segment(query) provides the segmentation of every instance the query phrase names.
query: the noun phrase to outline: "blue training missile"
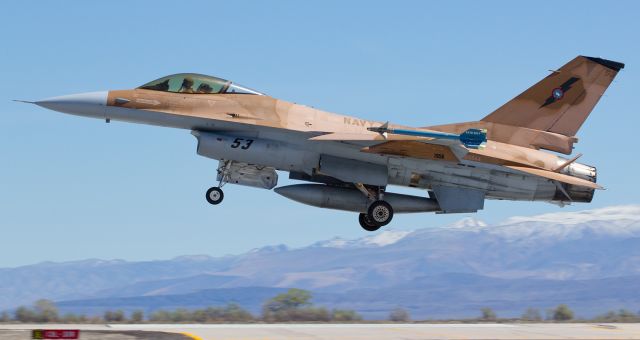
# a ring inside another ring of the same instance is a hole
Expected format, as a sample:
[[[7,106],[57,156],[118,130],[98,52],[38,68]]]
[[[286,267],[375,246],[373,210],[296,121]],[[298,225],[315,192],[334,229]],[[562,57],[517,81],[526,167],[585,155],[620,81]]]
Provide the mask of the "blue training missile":
[[[465,131],[461,134],[456,134],[433,131],[410,130],[404,129],[398,129],[388,128],[388,122],[379,127],[371,127],[367,129],[370,131],[382,134],[386,133],[421,137],[425,137],[437,139],[458,140],[466,147],[476,149],[480,148],[487,140],[486,136],[487,130],[485,129],[476,129],[472,128]]]

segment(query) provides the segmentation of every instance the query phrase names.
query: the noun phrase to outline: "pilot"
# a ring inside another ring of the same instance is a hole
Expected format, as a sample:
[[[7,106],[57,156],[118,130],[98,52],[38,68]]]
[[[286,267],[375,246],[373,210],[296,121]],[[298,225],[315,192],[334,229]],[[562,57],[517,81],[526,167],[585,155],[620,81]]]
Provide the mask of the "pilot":
[[[158,85],[158,89],[162,91],[168,91],[169,89],[169,79],[168,79],[163,82],[159,84]]]
[[[194,93],[193,87],[194,83],[194,82],[191,78],[187,77],[185,77],[183,81],[180,89],[179,92],[184,93]]]
[[[169,89],[169,79],[155,85],[149,86],[144,87],[144,89],[154,90],[161,91],[168,91]]]
[[[203,83],[201,84],[200,84],[196,91],[198,93],[212,93],[213,89],[212,88],[209,84]]]

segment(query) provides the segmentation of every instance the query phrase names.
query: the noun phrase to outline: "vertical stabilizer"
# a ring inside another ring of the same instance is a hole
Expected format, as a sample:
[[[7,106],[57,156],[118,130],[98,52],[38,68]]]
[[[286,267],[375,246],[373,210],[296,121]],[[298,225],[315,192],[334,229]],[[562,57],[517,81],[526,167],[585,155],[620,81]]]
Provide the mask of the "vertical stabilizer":
[[[549,132],[571,137],[575,135],[593,109],[620,69],[624,68],[625,64],[600,58],[578,56],[490,114],[481,121]]]

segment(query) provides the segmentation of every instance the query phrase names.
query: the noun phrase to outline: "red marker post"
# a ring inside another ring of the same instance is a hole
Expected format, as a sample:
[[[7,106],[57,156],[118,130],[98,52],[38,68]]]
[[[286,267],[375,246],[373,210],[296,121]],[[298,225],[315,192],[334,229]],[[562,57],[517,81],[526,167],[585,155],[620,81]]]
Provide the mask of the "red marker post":
[[[59,330],[47,329],[32,330],[32,339],[78,339],[79,337],[80,330],[63,330],[57,329]]]

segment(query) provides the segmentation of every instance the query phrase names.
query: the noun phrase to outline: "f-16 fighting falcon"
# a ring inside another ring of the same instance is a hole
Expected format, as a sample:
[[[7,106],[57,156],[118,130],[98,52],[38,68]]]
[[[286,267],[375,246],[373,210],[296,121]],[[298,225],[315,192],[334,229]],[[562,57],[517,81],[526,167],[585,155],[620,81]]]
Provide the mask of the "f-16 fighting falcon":
[[[485,199],[553,202],[561,206],[573,202],[590,202],[599,186],[596,182],[596,168],[576,162],[581,154],[561,158],[557,153],[571,155],[577,139],[576,134],[602,95],[624,64],[600,58],[578,56],[479,121],[424,127],[411,127],[336,114],[281,100],[221,78],[191,73],[170,75],[150,82],[134,89],[75,94],[36,101],[37,105],[60,112],[102,119],[108,122],[114,120],[186,129],[197,138],[197,154],[219,161],[217,168],[217,185],[207,190],[205,199],[212,205],[219,205],[224,199],[222,187],[226,182],[271,190],[287,198],[317,207],[359,212],[359,223],[365,230],[372,231],[390,223],[395,213],[435,212],[440,213],[469,213],[483,209]],[[390,185],[425,189],[424,197],[387,192]],[[277,187],[279,171],[289,172],[289,178],[309,183]]]

